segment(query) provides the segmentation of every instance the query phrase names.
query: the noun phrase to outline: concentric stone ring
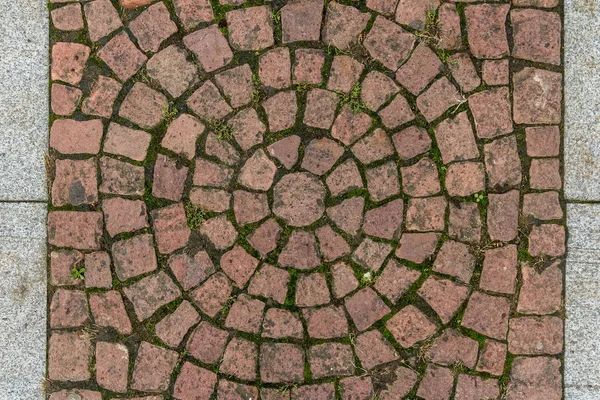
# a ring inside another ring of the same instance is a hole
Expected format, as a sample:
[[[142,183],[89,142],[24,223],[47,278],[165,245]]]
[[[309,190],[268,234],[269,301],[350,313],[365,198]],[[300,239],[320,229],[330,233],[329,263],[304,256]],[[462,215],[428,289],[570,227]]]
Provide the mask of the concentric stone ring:
[[[560,373],[553,357],[563,349],[559,339],[542,339],[534,350],[528,331],[557,335],[563,330],[560,317],[512,318],[513,314],[554,314],[561,306],[561,288],[539,300],[539,286],[526,283],[526,269],[516,263],[540,257],[548,267],[547,286],[562,285],[561,271],[551,260],[564,254],[564,228],[557,223],[531,225],[528,242],[519,237],[520,189],[525,191],[519,151],[525,140],[514,132],[516,124],[541,125],[551,135],[560,118],[560,93],[535,88],[560,88],[561,74],[528,66],[512,73],[513,84],[509,90],[506,20],[509,4],[464,4],[383,0],[329,2],[302,0],[287,3],[235,0],[122,1],[122,9],[108,0],[96,0],[59,7],[52,2],[52,50],[51,205],[49,233],[52,293],[49,348],[49,380],[58,386],[52,400],[77,398],[298,400],[355,399],[497,399],[506,394],[507,352],[551,356],[533,359],[549,373]],[[563,218],[557,195],[542,192],[529,212],[539,222]],[[530,178],[527,186],[545,190],[560,189],[560,180]],[[555,42],[549,36],[540,61],[552,64]]]

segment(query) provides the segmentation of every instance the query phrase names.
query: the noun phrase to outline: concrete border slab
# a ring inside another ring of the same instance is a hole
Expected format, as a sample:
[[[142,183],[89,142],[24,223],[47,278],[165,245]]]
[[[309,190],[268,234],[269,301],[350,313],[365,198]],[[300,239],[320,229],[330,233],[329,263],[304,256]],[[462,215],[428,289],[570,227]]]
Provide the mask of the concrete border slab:
[[[598,333],[600,326],[600,204],[567,204],[567,222],[570,232],[568,244],[569,250],[566,267],[566,309],[567,317],[565,321],[565,385],[568,400],[582,400],[600,398],[600,337]]]
[[[41,201],[46,200],[46,188],[43,156],[47,148],[48,78],[48,14],[44,0],[0,0],[0,6],[2,10],[2,24],[0,24],[0,81],[3,85],[0,89],[0,126],[3,130],[0,134],[0,200]]]
[[[565,198],[572,200],[600,200],[600,97],[598,90],[600,83],[600,2],[592,0],[565,0],[564,9],[565,77],[565,142]]]
[[[42,203],[0,203],[0,300],[0,342],[2,346],[0,353],[0,399],[28,400],[44,398],[41,391],[42,379],[45,373],[46,347],[46,205]]]

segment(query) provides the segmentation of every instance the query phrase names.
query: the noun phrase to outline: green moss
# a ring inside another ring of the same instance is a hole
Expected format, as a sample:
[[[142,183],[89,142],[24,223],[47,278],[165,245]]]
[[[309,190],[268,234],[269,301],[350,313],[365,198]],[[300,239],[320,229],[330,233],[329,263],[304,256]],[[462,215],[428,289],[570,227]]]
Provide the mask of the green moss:
[[[207,213],[201,208],[195,205],[188,201],[187,201],[184,206],[185,211],[186,215],[187,224],[190,229],[195,230],[199,229],[203,222],[205,222],[209,217]]]
[[[269,143],[273,143],[278,141],[288,136],[288,131],[281,131],[277,132],[269,132],[265,134],[265,138],[268,144]]]
[[[234,128],[224,120],[209,120],[209,130],[214,132],[218,140],[231,141],[236,133]]]
[[[152,192],[152,185],[147,182],[149,181],[146,181],[146,192],[147,192],[143,199],[145,203],[147,208],[151,211],[157,209],[162,208],[168,205],[167,201],[163,199],[159,199],[155,197],[151,194]]]
[[[296,89],[297,93],[301,95],[307,92],[308,90],[308,89],[312,86],[307,83],[301,82],[296,85]]]
[[[235,7],[231,5],[223,5],[217,0],[210,0],[211,5],[213,10],[214,17],[222,33],[227,37],[228,33],[226,15],[226,13],[234,9]]]
[[[289,286],[288,284],[289,289],[287,295],[284,305],[290,307],[296,306],[295,305],[296,283],[297,283],[298,277],[298,271],[295,269],[290,269],[288,270],[289,274]]]
[[[231,307],[235,302],[237,298],[237,296],[231,296],[227,299],[226,303],[223,308],[219,311],[219,315],[221,318],[225,318],[228,314],[231,308]]]
[[[256,73],[252,75],[252,81],[254,88],[253,92],[251,94],[251,99],[252,103],[256,105],[257,104],[265,98],[266,98],[266,96],[262,90],[262,83],[259,76]]]
[[[339,98],[338,103],[340,106],[347,105],[351,109],[354,114],[369,110],[369,108],[361,101],[360,97],[361,91],[361,87],[358,81],[352,88],[349,93],[338,92]]]
[[[173,102],[170,102],[170,103],[162,108],[164,117],[163,118],[163,123],[164,123],[168,126],[176,117],[178,113],[178,109],[176,108],[175,107]]]
[[[310,382],[312,379],[312,375],[310,370],[309,363],[305,363],[304,370],[304,378],[305,382]]]

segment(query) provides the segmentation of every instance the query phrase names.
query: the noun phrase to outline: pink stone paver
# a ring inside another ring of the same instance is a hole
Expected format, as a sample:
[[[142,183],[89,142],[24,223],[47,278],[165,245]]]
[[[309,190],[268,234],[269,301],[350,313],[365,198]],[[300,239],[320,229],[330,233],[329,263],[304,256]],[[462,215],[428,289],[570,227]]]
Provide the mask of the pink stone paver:
[[[147,58],[136,46],[129,38],[125,32],[121,32],[112,38],[104,47],[99,50],[97,54],[110,68],[117,76],[120,80],[124,81],[132,77],[146,62]]]
[[[79,4],[72,4],[63,7],[52,10],[51,15],[51,19],[53,24],[56,29],[66,31],[76,31],[84,28],[84,24],[82,16],[81,7]]]
[[[90,48],[82,44],[62,42],[63,43],[56,43],[52,48],[52,58],[51,79],[64,82],[73,85],[78,85],[82,78],[85,65],[90,54]]]
[[[191,357],[207,364],[211,364],[219,360],[222,355],[229,336],[228,332],[215,327],[206,321],[202,321],[193,331],[188,340],[186,347]]]
[[[86,160],[56,160],[55,165],[55,175],[51,190],[52,204],[55,206],[62,206],[68,204],[76,206],[98,202],[97,168],[95,159],[91,158]]]
[[[362,2],[309,0],[273,1],[219,0],[220,10],[207,0],[92,0],[84,2],[53,0],[49,3],[50,53],[49,150],[46,164],[49,183],[48,248],[48,371],[50,400],[117,398],[136,400],[311,400],[424,399],[559,399],[562,394],[564,263],[567,234],[563,207],[562,124],[562,15],[559,0],[459,1],[366,0]]]
[[[112,116],[115,101],[122,87],[122,85],[117,81],[108,77],[100,75],[92,88],[89,97],[82,102],[81,108],[82,112],[89,115],[93,115],[108,118]]]
[[[73,114],[77,106],[82,95],[82,90],[61,84],[53,84],[51,90],[51,107],[53,112],[58,115],[65,116]]]
[[[163,88],[169,92],[173,97],[180,97],[184,91],[197,82],[197,69],[193,62],[187,60],[188,54],[186,51],[173,45],[166,48],[155,55],[148,61],[146,68],[148,75],[152,78],[157,80]]]
[[[87,23],[89,36],[92,41],[96,41],[108,35],[123,25],[119,17],[118,11],[114,7],[109,0],[95,0],[84,5],[84,10]]]
[[[68,119],[59,119],[54,122],[50,129],[50,136],[49,143],[50,147],[61,153],[66,155],[81,154],[97,154],[100,149],[100,145],[102,138],[103,125],[101,120],[95,119],[84,121],[79,121]]]

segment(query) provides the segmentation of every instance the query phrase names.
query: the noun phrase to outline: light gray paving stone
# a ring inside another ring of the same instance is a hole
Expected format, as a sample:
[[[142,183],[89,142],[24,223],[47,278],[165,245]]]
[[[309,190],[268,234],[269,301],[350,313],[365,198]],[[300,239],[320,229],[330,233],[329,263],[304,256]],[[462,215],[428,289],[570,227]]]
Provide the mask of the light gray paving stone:
[[[47,148],[48,80],[48,14],[45,0],[0,0],[0,9],[2,9],[2,22],[0,26],[0,112],[0,200],[46,200],[46,195],[43,155]]]
[[[596,400],[600,399],[600,386],[595,387],[565,387],[565,399],[570,400]]]
[[[600,204],[567,204],[567,222],[569,230],[568,253],[566,268],[566,310],[567,316],[565,324],[565,386],[569,395],[566,399],[573,400],[585,400],[593,398],[599,398],[600,390],[600,329]]]
[[[42,203],[0,203],[0,392],[0,399],[29,400],[42,399],[41,386],[42,378],[45,373],[46,343],[46,205]]]
[[[600,30],[600,3],[596,0],[565,0],[565,78],[565,194],[567,199],[582,200],[600,200],[600,93],[598,89],[600,85]]]

